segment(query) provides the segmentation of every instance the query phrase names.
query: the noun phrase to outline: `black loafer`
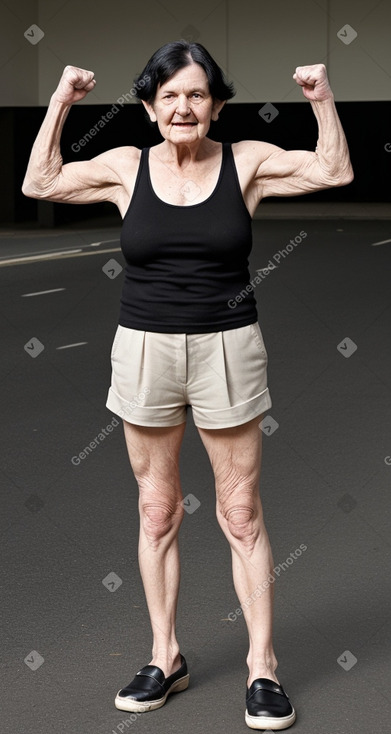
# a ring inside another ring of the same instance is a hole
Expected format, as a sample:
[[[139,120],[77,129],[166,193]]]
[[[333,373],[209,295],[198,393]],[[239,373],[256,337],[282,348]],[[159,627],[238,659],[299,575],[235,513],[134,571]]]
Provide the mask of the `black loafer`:
[[[249,689],[247,687],[246,702],[247,706],[245,716],[246,723],[251,729],[269,730],[280,730],[285,729],[292,725],[296,719],[296,713],[287,696],[282,686],[267,678],[260,678],[253,681]]]
[[[159,708],[164,705],[169,694],[185,690],[189,684],[189,675],[187,671],[187,665],[184,657],[181,654],[181,667],[166,679],[163,672],[158,666],[148,665],[142,668],[136,675],[129,685],[119,691],[115,699],[115,704],[116,708],[124,711],[135,712],[141,712],[153,710]]]

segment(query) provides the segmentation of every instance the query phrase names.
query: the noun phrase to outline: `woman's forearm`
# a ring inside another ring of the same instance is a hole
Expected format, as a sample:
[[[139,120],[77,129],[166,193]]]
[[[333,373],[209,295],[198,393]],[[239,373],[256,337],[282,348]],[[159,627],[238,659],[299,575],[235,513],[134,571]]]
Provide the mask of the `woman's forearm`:
[[[319,101],[311,100],[312,108],[318,123],[318,140],[316,150],[318,161],[323,173],[331,180],[341,183],[349,183],[354,178],[347,142],[335,105],[333,95],[327,99]]]
[[[24,195],[42,197],[48,195],[55,185],[56,180],[61,172],[63,161],[60,149],[60,141],[63,127],[71,105],[61,102],[53,95],[50,101],[48,109],[32,149],[22,188]]]

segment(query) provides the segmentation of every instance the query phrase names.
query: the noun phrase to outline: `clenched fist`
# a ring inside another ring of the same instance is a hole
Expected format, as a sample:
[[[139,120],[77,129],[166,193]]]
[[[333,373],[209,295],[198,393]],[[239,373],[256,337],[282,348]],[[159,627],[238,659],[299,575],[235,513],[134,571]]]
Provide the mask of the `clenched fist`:
[[[68,65],[64,70],[54,96],[59,101],[71,105],[83,99],[95,86],[96,82],[94,78],[94,72]]]
[[[314,64],[316,65],[301,66],[297,67],[293,77],[302,88],[304,96],[311,101],[322,101],[333,97],[333,94],[329,84],[326,68],[324,64]]]

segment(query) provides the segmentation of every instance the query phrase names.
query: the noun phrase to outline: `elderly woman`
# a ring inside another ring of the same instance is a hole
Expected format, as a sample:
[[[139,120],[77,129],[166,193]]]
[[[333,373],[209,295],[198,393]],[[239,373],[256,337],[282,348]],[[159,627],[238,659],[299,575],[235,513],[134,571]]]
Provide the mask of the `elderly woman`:
[[[132,146],[114,148],[90,160],[63,165],[60,150],[61,130],[72,104],[84,98],[95,86],[94,72],[66,66],[33,147],[23,187],[25,195],[38,199],[79,204],[108,201],[116,204],[123,219],[121,246],[127,263],[118,324],[112,348],[112,380],[106,407],[122,418],[128,454],[139,489],[140,530],[139,561],[153,633],[152,659],[115,698],[116,707],[125,711],[149,711],[163,706],[169,694],[187,689],[190,676],[176,636],[176,614],[180,573],[178,534],[184,512],[179,472],[179,454],[185,428],[186,410],[191,406],[195,423],[210,460],[215,479],[218,521],[231,547],[234,584],[249,633],[248,671],[245,721],[251,729],[285,729],[295,721],[296,713],[276,674],[277,663],[272,640],[273,584],[267,584],[274,566],[259,494],[262,431],[258,425],[272,404],[267,385],[267,352],[257,320],[256,303],[250,288],[246,298],[234,299],[249,283],[248,257],[252,247],[251,220],[259,203],[264,197],[296,195],[350,183],[353,177],[348,149],[323,64],[298,67],[293,76],[311,103],[320,128],[316,151],[288,151],[264,142],[247,140],[223,145],[207,137],[211,124],[234,93],[218,65],[202,45],[180,41],[166,44],[152,56],[134,85],[151,121],[157,124],[163,142],[142,150]],[[244,603],[252,594],[253,604]]]

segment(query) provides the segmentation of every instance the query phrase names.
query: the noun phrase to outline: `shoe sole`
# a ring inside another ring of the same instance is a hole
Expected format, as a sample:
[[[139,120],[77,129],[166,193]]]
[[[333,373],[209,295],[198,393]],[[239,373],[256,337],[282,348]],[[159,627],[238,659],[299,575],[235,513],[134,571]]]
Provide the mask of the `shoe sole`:
[[[250,716],[246,708],[245,717],[245,722],[249,728],[261,730],[282,730],[291,726],[296,721],[296,714],[295,709],[289,716],[283,717],[255,716]]]
[[[171,693],[176,693],[184,690],[188,688],[190,675],[188,674],[173,683],[162,698],[144,702],[133,699],[120,697],[117,693],[115,700],[115,705],[117,709],[132,712],[144,712],[157,709],[163,706]]]

